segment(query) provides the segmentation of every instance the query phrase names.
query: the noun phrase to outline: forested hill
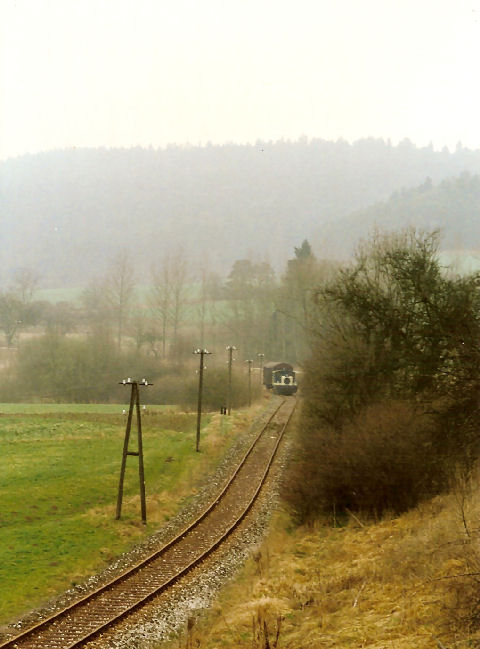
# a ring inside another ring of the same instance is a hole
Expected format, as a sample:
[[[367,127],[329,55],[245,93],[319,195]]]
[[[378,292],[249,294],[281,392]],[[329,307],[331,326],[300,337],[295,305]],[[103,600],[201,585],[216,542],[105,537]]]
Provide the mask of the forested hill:
[[[83,284],[103,271],[113,255],[123,248],[129,251],[138,268],[148,273],[151,263],[173,248],[182,247],[193,263],[207,263],[214,270],[227,273],[235,260],[249,255],[268,260],[279,269],[295,247],[306,237],[331,249],[325,236],[332,227],[323,230],[324,224],[335,223],[352,212],[386,199],[396,190],[401,200],[401,189],[417,186],[430,176],[434,184],[463,172],[480,173],[480,151],[470,151],[459,146],[455,152],[435,152],[431,147],[417,148],[406,140],[395,147],[381,140],[365,139],[351,145],[343,141],[305,141],[197,147],[169,147],[159,150],[136,148],[126,150],[78,149],[18,157],[0,164],[0,286],[5,284],[15,270],[21,267],[34,268],[41,276],[44,287]],[[461,228],[470,243],[474,236],[465,222]],[[345,251],[351,237],[346,236],[339,249]],[[448,227],[458,228],[459,224],[448,221]]]
[[[356,211],[347,217],[328,224],[321,228],[319,238],[328,243],[329,249],[341,251],[347,248],[353,249],[360,239],[368,237],[376,227],[381,230],[392,230],[410,226],[429,231],[440,229],[442,234],[441,241],[442,249],[452,251],[477,251],[480,257],[480,176],[464,172],[460,176],[443,180],[435,186],[429,177],[417,187],[394,192],[388,201],[380,202],[363,210]]]

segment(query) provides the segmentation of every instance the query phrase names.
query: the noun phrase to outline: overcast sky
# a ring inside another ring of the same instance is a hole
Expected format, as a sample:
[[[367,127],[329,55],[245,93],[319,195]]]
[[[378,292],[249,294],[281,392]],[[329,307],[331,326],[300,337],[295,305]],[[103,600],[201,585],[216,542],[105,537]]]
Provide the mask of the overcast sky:
[[[480,148],[480,0],[159,0],[0,0],[0,158],[31,152],[77,146],[163,146],[169,143],[243,142],[300,137],[355,140],[367,136],[390,138],[395,143],[408,136],[415,144],[454,147],[458,140],[470,148]]]

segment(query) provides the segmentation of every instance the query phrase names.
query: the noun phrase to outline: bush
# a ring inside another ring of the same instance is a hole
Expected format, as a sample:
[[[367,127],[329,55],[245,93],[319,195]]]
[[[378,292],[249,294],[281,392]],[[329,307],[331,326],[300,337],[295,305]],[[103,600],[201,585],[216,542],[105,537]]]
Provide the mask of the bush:
[[[13,390],[10,398],[25,400],[39,399],[52,401],[83,402],[125,401],[125,389],[118,384],[122,379],[130,377],[152,379],[158,372],[157,363],[149,358],[134,352],[120,352],[112,342],[105,338],[70,339],[56,334],[48,334],[39,338],[23,343],[19,350],[16,366],[9,382]]]
[[[297,520],[303,523],[326,511],[349,509],[359,510],[379,515],[385,511],[401,512],[415,505],[423,498],[437,492],[445,482],[445,468],[441,458],[434,452],[433,443],[437,429],[436,417],[426,414],[407,402],[390,401],[368,406],[359,412],[353,420],[344,422],[339,430],[327,425],[305,429],[300,440],[301,450],[292,466],[283,494]]]
[[[300,519],[307,519],[326,506],[351,507],[380,512],[386,509],[400,511],[413,505],[422,497],[440,491],[446,478],[457,466],[471,467],[480,453],[478,438],[480,374],[480,295],[477,276],[454,277],[445,273],[438,260],[438,233],[425,234],[411,231],[375,236],[372,241],[360,247],[354,261],[315,293],[317,317],[311,332],[312,354],[305,366],[303,389],[305,400],[298,464],[289,485],[292,496],[287,496]]]
[[[336,399],[352,413],[360,405],[384,398],[399,397],[417,399],[419,395],[428,399],[449,395],[462,401],[478,391],[480,380],[478,340],[480,336],[480,299],[477,276],[451,277],[444,272],[437,258],[438,233],[424,234],[408,231],[400,234],[376,236],[371,243],[360,248],[353,264],[340,270],[336,277],[325,287],[317,290],[317,302],[322,311],[312,357],[314,371],[321,374],[321,383],[329,394],[329,402]]]
[[[17,365],[17,376],[23,388],[25,398],[37,397],[54,401],[85,402],[107,399],[113,381],[117,382],[121,376],[119,360],[115,353],[115,348],[106,341],[91,342],[69,339],[51,333],[42,337],[23,343],[19,350]]]
[[[122,379],[130,377],[138,380],[147,379],[154,384],[141,394],[142,402],[156,404],[177,404],[188,410],[196,410],[198,398],[198,374],[195,365],[166,364],[134,350],[119,351],[115,344],[103,338],[71,339],[56,334],[48,334],[22,344],[15,363],[4,380],[0,392],[0,401],[48,400],[54,402],[126,402],[129,397],[123,385],[119,385]],[[215,411],[227,403],[228,369],[211,367],[204,372],[203,396],[203,410]],[[232,406],[236,408],[248,404],[248,382],[246,374],[234,371],[232,375]],[[252,401],[260,396],[260,387],[257,382],[252,381]]]
[[[228,391],[228,368],[213,368],[205,370],[204,377],[202,395],[202,407],[206,410],[212,411],[219,410],[221,406],[227,405]],[[248,404],[248,380],[245,374],[237,372],[232,372],[232,385],[231,389],[232,407],[237,408]],[[183,399],[180,403],[187,409],[192,409],[197,407],[198,397],[198,374],[190,374],[185,383],[185,387]],[[252,381],[252,401],[256,399],[260,396],[260,387],[257,383]]]

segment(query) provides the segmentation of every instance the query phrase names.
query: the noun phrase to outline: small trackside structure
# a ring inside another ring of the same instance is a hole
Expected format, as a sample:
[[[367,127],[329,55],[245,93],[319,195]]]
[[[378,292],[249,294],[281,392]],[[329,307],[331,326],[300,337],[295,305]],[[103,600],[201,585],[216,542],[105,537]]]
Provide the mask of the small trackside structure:
[[[292,365],[284,362],[270,362],[265,364],[263,370],[263,382],[266,388],[272,390],[274,393],[282,395],[289,395],[293,394],[297,391],[297,387],[296,377]]]

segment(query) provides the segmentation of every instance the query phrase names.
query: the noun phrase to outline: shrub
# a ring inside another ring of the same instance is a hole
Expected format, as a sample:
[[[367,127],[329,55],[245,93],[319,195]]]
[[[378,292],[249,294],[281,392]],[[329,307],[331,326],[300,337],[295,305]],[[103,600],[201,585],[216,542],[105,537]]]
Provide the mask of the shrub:
[[[221,406],[227,405],[228,389],[228,368],[213,368],[205,370],[202,394],[202,407],[211,411],[219,410]],[[247,376],[239,372],[233,372],[231,391],[232,407],[236,408],[247,405],[248,401],[248,385]],[[185,408],[190,409],[196,408],[198,400],[198,374],[190,374],[185,383],[185,387],[182,404]],[[260,396],[260,385],[252,383],[252,401]]]
[[[198,374],[194,365],[166,364],[132,349],[119,351],[116,345],[103,338],[71,339],[55,334],[48,334],[21,344],[15,365],[10,368],[0,392],[0,401],[16,401],[41,399],[56,402],[115,402],[124,403],[129,397],[120,381],[129,377],[141,380],[146,377],[153,385],[140,395],[143,402],[155,404],[177,404],[188,410],[195,410],[198,398]],[[203,409],[214,411],[227,403],[228,369],[211,367],[205,371],[203,389]],[[234,371],[232,375],[232,406],[236,408],[248,404],[248,383],[246,374]],[[257,382],[252,382],[252,400],[258,398],[261,389]]]
[[[119,352],[116,346],[106,338],[71,339],[54,334],[48,334],[21,344],[16,365],[11,382],[14,392],[10,398],[19,398],[24,400],[39,399],[55,401],[80,402],[125,401],[124,389],[118,385],[123,378],[132,377],[150,379],[158,373],[156,363],[147,357],[134,352]]]
[[[398,513],[407,509],[426,496],[438,492],[445,479],[445,469],[441,458],[434,452],[433,442],[437,428],[436,418],[419,411],[412,403],[390,401],[368,406],[360,411],[354,419],[344,422],[339,430],[325,424],[304,430],[300,439],[301,450],[292,466],[283,494],[298,521],[305,522],[334,507],[340,511],[347,508],[379,514],[387,510]]]
[[[322,311],[312,356],[312,367],[332,402],[336,400],[351,413],[360,405],[384,398],[433,398],[449,395],[462,402],[478,392],[480,381],[478,340],[480,336],[480,298],[476,276],[456,277],[446,275],[437,259],[438,233],[426,234],[407,231],[402,233],[375,237],[371,243],[360,248],[353,264],[340,270],[336,277],[325,287],[317,290],[317,301]]]
[[[307,519],[325,507],[352,507],[379,512],[389,509],[400,511],[413,505],[422,497],[440,490],[446,477],[459,465],[470,468],[480,453],[478,438],[480,373],[480,295],[477,276],[454,277],[445,273],[438,260],[438,233],[425,234],[410,231],[375,236],[372,241],[360,247],[352,264],[340,270],[334,278],[315,292],[317,315],[311,334],[312,354],[305,366],[303,392],[305,397],[299,455],[289,486],[291,502],[299,519]]]

